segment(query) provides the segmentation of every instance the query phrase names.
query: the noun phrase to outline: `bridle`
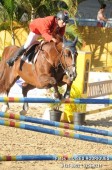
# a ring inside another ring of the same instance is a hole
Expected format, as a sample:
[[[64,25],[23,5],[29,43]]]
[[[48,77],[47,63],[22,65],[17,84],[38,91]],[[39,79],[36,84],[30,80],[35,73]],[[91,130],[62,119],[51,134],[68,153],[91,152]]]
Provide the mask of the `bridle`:
[[[72,51],[70,46],[68,46],[62,47],[61,54],[60,51],[56,48],[56,44],[54,42],[54,47],[57,53],[57,56],[55,57],[58,57],[59,61],[57,66],[56,67],[52,65],[48,59],[44,56],[43,56],[49,64],[53,67],[56,72],[57,72],[60,65],[62,68],[64,73],[66,73],[69,77],[69,67],[72,67],[70,66],[75,67],[76,67],[75,60],[74,59],[74,55],[75,55],[73,51]],[[65,49],[68,49],[70,51],[72,58],[72,64],[71,65],[67,65],[66,60],[66,59],[68,55],[67,56],[64,52]],[[62,62],[62,57],[64,57],[64,65]],[[45,52],[49,55],[46,50]],[[75,52],[76,54],[77,56],[77,52]]]
[[[54,46],[59,55],[58,58],[59,56],[59,60],[58,67],[60,64],[65,73],[66,73],[70,70],[68,68],[72,66],[73,67],[75,67],[76,66],[74,58],[74,54],[75,55],[73,51],[72,51],[70,46],[67,46],[63,47],[61,53],[60,53],[56,47],[55,43]],[[67,65],[66,60],[66,58],[69,56],[65,54],[64,51],[66,49],[68,49],[70,51],[72,58],[72,64],[71,65]],[[64,68],[63,64],[61,60],[62,56],[64,57],[64,63],[65,67]],[[77,52],[75,50],[75,52],[77,56]]]

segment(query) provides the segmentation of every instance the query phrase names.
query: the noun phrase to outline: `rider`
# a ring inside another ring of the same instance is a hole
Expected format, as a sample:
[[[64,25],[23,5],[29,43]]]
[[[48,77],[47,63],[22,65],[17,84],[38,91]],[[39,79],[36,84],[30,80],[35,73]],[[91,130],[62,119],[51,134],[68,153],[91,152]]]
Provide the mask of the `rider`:
[[[15,61],[21,56],[32,43],[36,41],[36,39],[40,37],[41,36],[47,41],[49,42],[52,41],[56,43],[57,41],[52,35],[53,32],[56,28],[58,32],[62,37],[64,35],[65,31],[66,23],[70,22],[69,21],[69,16],[67,12],[65,11],[61,11],[59,12],[58,12],[56,16],[48,16],[44,18],[38,18],[33,20],[29,25],[30,32],[27,39],[25,43],[18,51],[14,56],[14,57],[8,60],[7,63],[10,67],[13,66],[14,62]]]

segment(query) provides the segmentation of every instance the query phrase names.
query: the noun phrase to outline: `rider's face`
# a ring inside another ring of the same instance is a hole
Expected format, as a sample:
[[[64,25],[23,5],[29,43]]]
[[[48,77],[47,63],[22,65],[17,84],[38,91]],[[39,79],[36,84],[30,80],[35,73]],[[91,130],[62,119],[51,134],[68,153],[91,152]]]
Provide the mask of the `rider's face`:
[[[58,25],[60,28],[65,26],[67,24],[62,20],[58,20]]]

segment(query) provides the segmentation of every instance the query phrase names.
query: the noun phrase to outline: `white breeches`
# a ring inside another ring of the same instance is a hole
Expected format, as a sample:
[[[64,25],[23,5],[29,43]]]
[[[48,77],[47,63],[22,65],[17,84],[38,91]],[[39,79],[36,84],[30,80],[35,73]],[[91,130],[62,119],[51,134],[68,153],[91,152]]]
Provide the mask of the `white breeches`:
[[[36,34],[32,32],[30,32],[24,45],[24,49],[26,49],[34,42],[40,37],[42,36],[37,34]]]

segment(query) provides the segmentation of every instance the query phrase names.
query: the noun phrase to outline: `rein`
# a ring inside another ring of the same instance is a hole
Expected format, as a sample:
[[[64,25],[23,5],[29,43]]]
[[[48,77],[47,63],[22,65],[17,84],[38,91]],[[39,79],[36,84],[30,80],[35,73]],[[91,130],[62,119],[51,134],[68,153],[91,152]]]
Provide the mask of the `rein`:
[[[61,55],[62,53],[63,52],[60,53],[57,49],[54,43],[54,46],[56,50],[57,54],[58,53],[56,57],[59,56],[60,56],[60,57],[57,58],[59,58],[59,62],[57,66],[58,67],[53,66],[50,61],[45,57],[47,56],[42,56],[46,59],[45,60],[55,69],[56,73],[60,64],[64,70],[64,66],[63,68],[61,61]],[[40,49],[43,51],[47,53],[49,57],[49,53],[47,51]],[[58,56],[58,54],[59,54],[59,55]]]
[[[56,58],[57,56],[59,61],[56,67],[49,61],[45,55],[41,56],[44,57],[47,62],[53,67],[56,72],[58,71],[59,66],[61,66],[65,73],[68,74],[69,70],[68,69],[69,67],[74,66],[75,68],[74,55],[72,51],[69,46],[63,47],[61,51],[61,52],[57,49],[55,44],[54,42],[54,47],[56,51],[58,54],[57,53]],[[63,52],[65,49],[67,49],[71,52],[72,58],[72,64],[68,66],[66,62],[66,59],[67,55],[63,53],[65,52]],[[37,78],[37,76],[35,64],[32,65],[33,71],[34,73]],[[64,63],[65,67],[64,67],[61,60],[62,56],[64,57],[64,62],[65,64]],[[47,53],[49,57],[49,53],[46,51],[42,49],[42,46],[41,49],[38,50],[43,51]]]

